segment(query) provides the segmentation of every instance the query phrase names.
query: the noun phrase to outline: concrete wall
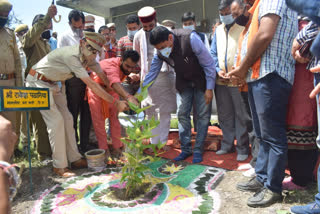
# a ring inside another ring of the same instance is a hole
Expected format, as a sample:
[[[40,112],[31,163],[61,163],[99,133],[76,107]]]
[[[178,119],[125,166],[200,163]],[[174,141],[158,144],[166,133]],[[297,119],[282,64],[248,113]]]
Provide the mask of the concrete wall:
[[[153,6],[157,11],[158,23],[166,19],[170,19],[177,22],[177,28],[181,27],[181,18],[184,12],[190,11],[194,12],[196,16],[197,26],[200,31],[209,33],[211,29],[211,26],[215,19],[219,17],[218,14],[218,6],[219,0],[144,0],[139,2],[117,7],[111,8],[110,12],[111,16],[110,20],[106,20],[106,23],[111,22],[116,23],[117,29],[117,37],[119,38],[126,35],[125,20],[128,15],[132,14],[136,14],[139,9],[145,6]],[[202,20],[207,20],[202,22],[202,26],[201,23]]]

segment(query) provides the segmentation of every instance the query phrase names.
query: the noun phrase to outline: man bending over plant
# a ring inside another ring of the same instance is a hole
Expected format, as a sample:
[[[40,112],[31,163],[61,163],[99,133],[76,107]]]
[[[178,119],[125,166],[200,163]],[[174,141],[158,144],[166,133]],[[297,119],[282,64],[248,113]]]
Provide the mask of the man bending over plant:
[[[215,77],[216,73],[214,64],[215,64],[208,50],[205,46],[196,32],[188,29],[176,29],[171,32],[166,27],[158,26],[151,31],[150,36],[150,43],[158,50],[153,59],[150,70],[145,79],[143,85],[146,85],[156,79],[160,71],[163,61],[175,69],[176,75],[177,103],[178,110],[177,111],[179,123],[179,135],[181,143],[182,153],[173,160],[179,161],[183,160],[192,155],[191,138],[191,130],[190,113],[193,101],[194,99],[197,110],[197,132],[196,141],[193,153],[193,163],[197,163],[202,162],[203,145],[207,134],[208,125],[210,118],[208,112],[209,104],[212,100],[215,83]]]
[[[99,148],[106,150],[106,155],[109,156],[110,154],[107,143],[107,135],[105,129],[105,119],[108,117],[110,121],[111,136],[114,156],[119,156],[121,153],[121,148],[123,147],[123,143],[120,141],[121,135],[121,129],[118,117],[119,112],[115,105],[105,102],[88,87],[88,101],[90,108],[92,119],[93,124],[95,132],[98,142]],[[136,65],[139,60],[139,56],[138,52],[131,50],[124,52],[121,58],[120,57],[107,59],[100,61],[100,66],[102,70],[107,76],[110,83],[110,87],[113,90],[107,92],[114,97],[114,100],[119,100],[119,96],[124,99],[133,103],[136,105],[139,105],[135,97],[131,95],[125,90],[121,84],[121,82],[125,80],[131,72],[135,72]],[[94,71],[91,75],[91,78],[96,82],[103,86],[104,84]]]

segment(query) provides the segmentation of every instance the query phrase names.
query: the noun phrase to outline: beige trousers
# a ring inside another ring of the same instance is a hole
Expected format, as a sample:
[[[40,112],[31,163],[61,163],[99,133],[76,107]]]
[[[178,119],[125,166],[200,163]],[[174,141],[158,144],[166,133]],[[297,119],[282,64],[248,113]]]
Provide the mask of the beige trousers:
[[[73,127],[73,118],[67,107],[67,102],[65,93],[61,91],[57,84],[51,84],[38,80],[34,76],[28,75],[26,79],[26,86],[28,87],[49,88],[50,106],[50,110],[41,110],[40,112],[47,126],[48,134],[51,147],[52,151],[53,167],[58,168],[64,168],[68,166],[68,162],[71,163],[80,159],[81,155],[78,150],[75,137],[75,131]]]

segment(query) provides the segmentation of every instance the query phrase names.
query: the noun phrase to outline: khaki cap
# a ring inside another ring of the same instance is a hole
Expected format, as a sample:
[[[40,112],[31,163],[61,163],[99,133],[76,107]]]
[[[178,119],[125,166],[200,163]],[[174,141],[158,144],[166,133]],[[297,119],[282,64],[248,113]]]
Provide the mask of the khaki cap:
[[[93,32],[84,31],[84,36],[88,44],[89,44],[94,48],[97,50],[101,51],[102,48],[106,41],[105,37],[103,35]]]
[[[12,8],[12,4],[6,0],[0,0],[0,11],[3,12],[10,12]]]
[[[172,27],[170,28],[175,27],[176,23],[175,21],[171,20],[163,20],[161,24],[167,27]]]
[[[115,23],[108,23],[106,26],[109,28],[116,28]]]
[[[17,26],[14,31],[16,33],[18,33],[25,30],[28,30],[28,25],[26,24],[21,24]]]

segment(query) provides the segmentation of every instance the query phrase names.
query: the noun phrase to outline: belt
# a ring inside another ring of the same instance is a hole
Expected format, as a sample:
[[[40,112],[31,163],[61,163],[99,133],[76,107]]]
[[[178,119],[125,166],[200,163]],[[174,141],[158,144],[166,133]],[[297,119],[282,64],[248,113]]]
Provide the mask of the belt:
[[[7,80],[14,79],[15,78],[15,74],[14,73],[6,74],[1,74],[0,72],[0,80]]]
[[[31,68],[28,74],[30,74],[32,76],[36,76],[37,79],[42,81],[47,82],[51,84],[52,84],[55,82],[48,79],[42,74],[39,73],[32,69]]]

